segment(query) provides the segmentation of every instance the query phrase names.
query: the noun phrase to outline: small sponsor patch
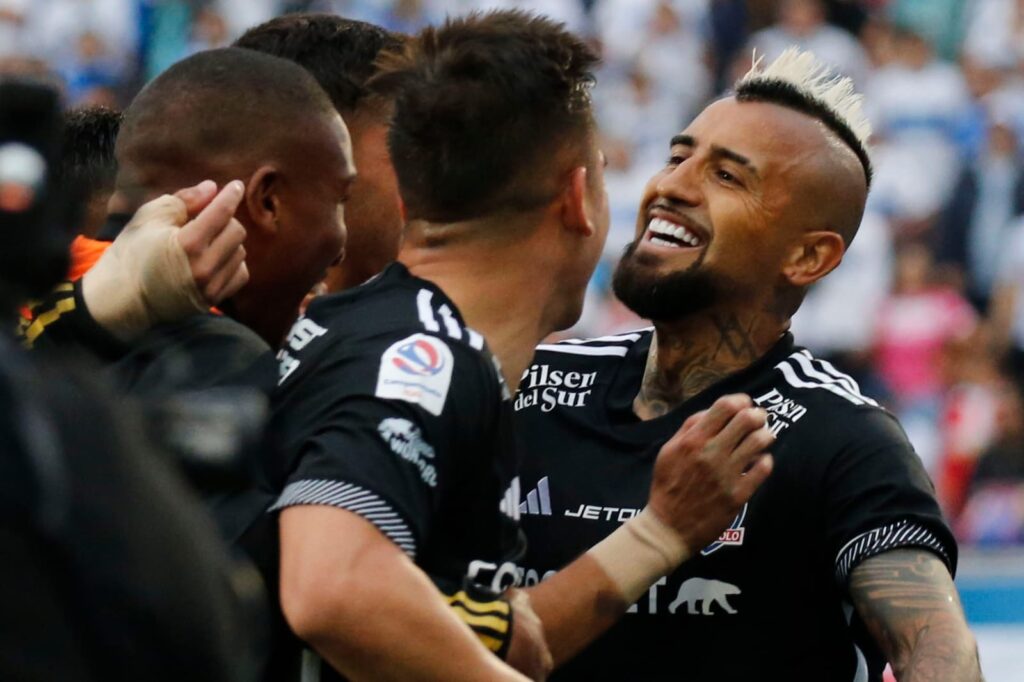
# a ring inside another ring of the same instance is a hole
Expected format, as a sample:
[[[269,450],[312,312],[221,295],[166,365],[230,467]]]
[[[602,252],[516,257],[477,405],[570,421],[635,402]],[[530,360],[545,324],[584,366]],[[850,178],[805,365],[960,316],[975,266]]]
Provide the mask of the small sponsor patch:
[[[422,479],[428,486],[437,487],[437,475],[436,468],[431,462],[435,457],[435,452],[432,446],[425,441],[419,428],[408,420],[400,418],[384,418],[378,426],[378,431],[381,437],[389,446],[394,453],[417,468]]]
[[[433,415],[438,416],[442,413],[450,384],[454,360],[450,349],[441,339],[423,334],[415,334],[391,345],[382,355],[375,396],[396,399],[418,404]]]

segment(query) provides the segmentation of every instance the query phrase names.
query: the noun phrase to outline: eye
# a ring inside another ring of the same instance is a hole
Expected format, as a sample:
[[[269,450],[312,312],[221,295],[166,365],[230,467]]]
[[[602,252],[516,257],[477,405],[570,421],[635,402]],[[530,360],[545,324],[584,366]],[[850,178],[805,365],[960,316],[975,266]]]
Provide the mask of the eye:
[[[729,183],[734,184],[739,184],[739,179],[728,171],[723,169],[716,170],[716,175],[722,180]]]
[[[668,160],[667,165],[673,166],[677,166],[684,162],[686,157],[677,154],[673,154]]]

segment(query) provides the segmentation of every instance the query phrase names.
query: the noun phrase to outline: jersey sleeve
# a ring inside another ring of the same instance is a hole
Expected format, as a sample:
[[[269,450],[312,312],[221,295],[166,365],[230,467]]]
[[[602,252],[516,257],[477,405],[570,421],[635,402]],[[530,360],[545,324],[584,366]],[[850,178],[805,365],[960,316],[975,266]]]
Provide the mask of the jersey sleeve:
[[[821,494],[823,498],[826,545],[834,559],[835,576],[839,585],[845,590],[851,572],[862,561],[887,551],[904,548],[920,548],[936,554],[954,574],[956,565],[957,546],[936,502],[933,486],[912,446],[894,418],[880,410],[859,412],[856,422],[857,433],[849,438],[830,462],[825,474]]]
[[[277,419],[306,423],[286,445],[293,457],[283,490],[271,511],[297,505],[330,505],[361,515],[413,558],[427,534],[442,491],[453,482],[460,452],[467,452],[466,443],[485,442],[488,427],[497,416],[486,396],[498,396],[494,371],[480,354],[464,346],[423,334],[414,334],[390,344],[361,349],[332,349],[329,357],[297,371],[293,387],[287,377]],[[282,373],[289,372],[284,363],[305,362],[300,355],[282,358]]]
[[[88,310],[82,294],[82,284],[80,279],[74,282],[67,281],[58,285],[46,296],[23,307],[20,314],[17,335],[22,344],[31,349],[43,349],[59,352],[83,352],[102,361],[114,361],[124,356],[129,351],[129,346],[121,342],[97,323]]]

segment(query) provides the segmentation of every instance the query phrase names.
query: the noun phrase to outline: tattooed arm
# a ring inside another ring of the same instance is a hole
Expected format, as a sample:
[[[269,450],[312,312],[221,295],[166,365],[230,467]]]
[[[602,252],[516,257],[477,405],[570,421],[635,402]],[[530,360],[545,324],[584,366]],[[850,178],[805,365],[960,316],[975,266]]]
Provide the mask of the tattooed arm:
[[[967,626],[957,592],[947,568],[940,559],[928,551],[915,549],[901,549],[888,551],[864,561],[853,570],[849,583],[849,592],[859,615],[889,661],[899,682],[923,682],[937,680],[952,680],[971,682],[982,680],[976,644]]]

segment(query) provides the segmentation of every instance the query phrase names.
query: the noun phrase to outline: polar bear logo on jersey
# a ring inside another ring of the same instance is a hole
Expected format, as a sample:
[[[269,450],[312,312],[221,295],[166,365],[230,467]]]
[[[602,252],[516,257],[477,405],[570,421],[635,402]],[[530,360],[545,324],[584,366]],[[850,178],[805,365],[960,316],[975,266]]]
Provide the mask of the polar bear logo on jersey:
[[[697,605],[702,604],[701,615],[707,616],[712,615],[712,604],[717,604],[719,608],[730,614],[738,613],[727,601],[728,596],[741,594],[741,590],[737,586],[720,581],[694,577],[687,580],[680,586],[677,597],[669,606],[669,612],[674,614],[681,605],[685,603],[687,607],[687,615],[698,615]]]

